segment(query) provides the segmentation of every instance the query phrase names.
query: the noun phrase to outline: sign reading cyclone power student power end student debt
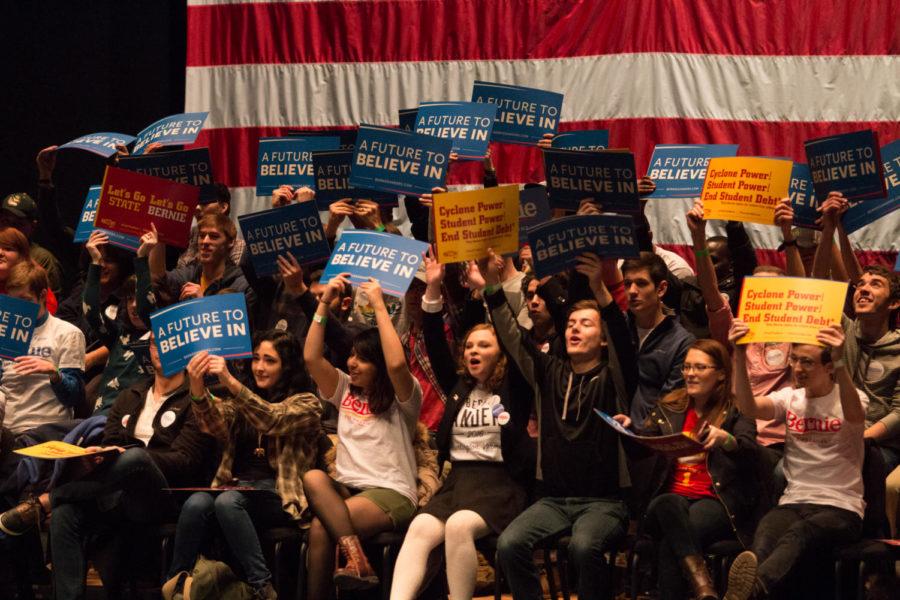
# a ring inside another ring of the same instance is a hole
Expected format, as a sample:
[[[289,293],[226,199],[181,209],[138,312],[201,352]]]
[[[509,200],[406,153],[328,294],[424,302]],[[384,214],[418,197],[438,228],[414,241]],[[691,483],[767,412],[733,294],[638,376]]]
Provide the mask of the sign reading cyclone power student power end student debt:
[[[192,144],[199,134],[208,116],[209,112],[193,112],[172,115],[165,117],[150,125],[139,133],[132,148],[131,155],[142,155],[150,143],[158,142],[165,146],[174,145],[185,145]]]
[[[78,149],[90,152],[106,158],[113,156],[117,151],[116,146],[121,145],[126,146],[135,140],[136,136],[112,132],[99,132],[81,136],[62,145],[57,149]]]
[[[450,140],[391,128],[368,125],[360,125],[349,182],[351,186],[394,193],[417,195],[430,193],[433,187],[443,187],[449,164],[449,156],[452,144]]]
[[[86,196],[79,221],[74,233],[73,242],[78,243],[86,242],[95,228],[94,223],[96,216],[97,206],[100,200],[102,186],[97,185],[90,187]],[[140,238],[109,230],[102,230],[107,234],[110,244],[125,248],[134,251],[140,246]]]
[[[371,277],[379,281],[385,293],[401,296],[406,292],[421,262],[423,253],[427,251],[428,244],[393,234],[354,230],[345,230],[337,242],[320,280],[326,282],[343,273],[348,273],[351,284],[355,286],[367,281]]]
[[[517,252],[518,246],[519,190],[516,184],[461,192],[452,192],[434,195],[433,215],[438,262],[444,263],[475,260],[488,256],[488,249],[492,248],[498,255]]]
[[[587,253],[592,253],[609,258],[625,258],[636,257],[639,253],[633,218],[628,215],[604,215],[576,215],[557,219],[545,224],[530,228],[528,232],[528,242],[531,249],[534,263],[535,276],[541,278],[564,271],[576,265],[578,256]]]
[[[496,106],[488,103],[466,102],[425,102],[418,107],[415,119],[416,124],[415,131],[421,134],[450,139],[452,143],[452,151],[457,153],[460,159],[481,159],[486,155],[497,110]]]
[[[339,150],[340,140],[339,136],[325,136],[303,137],[291,136],[283,138],[264,138],[259,141],[257,171],[256,196],[270,196],[282,183],[294,187],[304,186],[313,187],[315,182],[312,161],[312,152],[323,150]]]
[[[151,315],[151,328],[155,338],[164,374],[168,377],[184,369],[191,358],[200,351],[207,350],[210,354],[229,359],[247,358],[252,354],[250,331],[244,294],[235,293],[217,295],[187,300],[162,309]]]
[[[534,144],[547,133],[556,134],[559,124],[563,98],[563,94],[533,88],[480,81],[475,81],[473,88],[472,102],[497,104],[498,109],[492,135],[492,141],[529,145]]]
[[[188,246],[191,224],[198,201],[199,191],[197,187],[112,167],[107,167],[97,208],[95,226],[137,237],[149,231],[151,222],[156,226],[160,242],[183,248]]]
[[[11,360],[17,357],[27,355],[31,339],[37,320],[39,309],[38,304],[9,296],[4,294],[0,294],[0,358]]]
[[[331,250],[325,237],[316,203],[311,201],[298,203],[237,217],[257,276],[267,276],[279,273],[277,257],[288,254],[293,255],[301,265],[327,258]]]
[[[709,161],[713,158],[736,156],[739,145],[661,144],[655,146],[648,168],[648,177],[654,180],[656,188],[650,198],[695,198],[701,195]]]
[[[745,277],[741,293],[738,315],[749,327],[749,332],[736,343],[740,344],[762,342],[782,342],[808,344],[817,344],[816,335],[819,330],[836,323],[840,324],[848,283],[808,278],[782,277]]]
[[[817,196],[822,203],[827,197],[829,192],[838,191],[851,200],[858,200],[883,197],[885,193],[883,172],[877,133],[871,130],[853,132],[809,140],[805,142],[807,160]]]
[[[554,148],[575,150],[590,151],[603,150],[609,148],[609,130],[580,130],[561,133],[557,134],[552,140],[551,145]]]
[[[849,233],[853,232],[875,221],[900,208],[900,140],[895,140],[881,149],[886,189],[886,197],[866,200],[849,201],[850,207],[843,215],[842,222],[845,230]]]
[[[315,180],[314,185],[316,192],[315,200],[320,210],[327,211],[331,204],[342,199],[369,199],[381,205],[390,206],[397,206],[397,194],[351,187],[349,182],[354,152],[353,148],[328,151],[318,151],[312,153],[312,163]]]
[[[635,173],[634,155],[628,152],[599,151],[595,152],[553,149],[545,149],[543,152],[546,182],[552,207],[572,210],[576,210],[581,200],[591,198],[601,204],[604,212],[635,214],[639,211],[639,198]]]
[[[135,157],[124,157],[119,160],[117,166],[127,170],[182,183],[198,186],[200,190],[200,203],[214,199],[213,176],[208,148],[197,148],[191,150],[160,152],[156,152]]]
[[[751,157],[736,157],[734,158],[714,158],[710,160],[701,197],[703,203],[705,219],[731,220],[773,225],[775,207],[782,198],[788,197],[793,162],[786,160]]]

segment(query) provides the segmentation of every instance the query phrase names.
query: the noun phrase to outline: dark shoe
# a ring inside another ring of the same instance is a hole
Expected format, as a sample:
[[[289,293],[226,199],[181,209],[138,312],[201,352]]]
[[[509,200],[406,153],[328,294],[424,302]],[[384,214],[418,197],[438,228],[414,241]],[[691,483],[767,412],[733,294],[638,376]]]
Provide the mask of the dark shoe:
[[[346,591],[363,590],[373,588],[379,584],[379,580],[367,559],[357,536],[343,536],[338,541],[339,550],[346,560],[345,567],[336,569],[333,578],[335,584],[342,590]]]
[[[8,535],[17,536],[21,535],[43,522],[44,512],[39,499],[35,497],[32,497],[0,515],[0,529]]]
[[[718,596],[710,576],[705,562],[700,555],[692,555],[682,558],[682,566],[690,582],[693,593],[693,600],[718,600]]]
[[[163,584],[161,591],[164,600],[181,600],[184,595],[184,589],[186,581],[189,577],[189,573],[185,571],[181,571]]]
[[[253,600],[277,600],[277,594],[271,583],[267,582],[262,588],[255,589],[253,595]]]
[[[754,553],[750,551],[744,551],[736,557],[729,571],[727,592],[726,590],[723,600],[746,600],[751,597],[756,579],[758,562]]]

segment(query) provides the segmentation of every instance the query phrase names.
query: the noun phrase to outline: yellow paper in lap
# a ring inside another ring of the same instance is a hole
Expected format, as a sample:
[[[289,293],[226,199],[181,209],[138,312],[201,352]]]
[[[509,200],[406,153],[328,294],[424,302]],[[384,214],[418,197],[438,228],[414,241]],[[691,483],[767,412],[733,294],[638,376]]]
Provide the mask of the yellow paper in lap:
[[[61,459],[79,457],[95,453],[93,452],[88,452],[85,448],[64,442],[60,441],[51,441],[24,448],[14,450],[18,454],[43,459]]]
[[[752,157],[722,157],[710,159],[701,197],[703,202],[705,219],[730,220],[774,225],[774,209],[781,199],[788,196],[793,161]]]
[[[433,216],[437,258],[440,263],[474,260],[485,257],[489,247],[498,255],[513,253],[518,250],[519,234],[519,186],[510,185],[462,192],[434,194]]]
[[[746,277],[743,283],[738,313],[738,317],[748,325],[751,330],[737,343],[783,342],[819,345],[816,339],[817,332],[821,329],[840,322],[848,284],[827,280],[791,277]]]

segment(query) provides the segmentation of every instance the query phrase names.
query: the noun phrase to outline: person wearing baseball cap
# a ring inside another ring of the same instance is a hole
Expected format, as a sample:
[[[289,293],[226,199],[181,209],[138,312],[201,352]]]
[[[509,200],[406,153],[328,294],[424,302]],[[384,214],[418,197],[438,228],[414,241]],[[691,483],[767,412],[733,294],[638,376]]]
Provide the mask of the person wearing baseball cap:
[[[37,228],[39,216],[37,204],[31,196],[23,192],[18,192],[7,195],[0,206],[0,227],[14,227],[23,233],[30,241],[31,258],[47,272],[51,289],[57,297],[62,297],[62,271],[59,260],[49,251],[34,241],[34,233]]]

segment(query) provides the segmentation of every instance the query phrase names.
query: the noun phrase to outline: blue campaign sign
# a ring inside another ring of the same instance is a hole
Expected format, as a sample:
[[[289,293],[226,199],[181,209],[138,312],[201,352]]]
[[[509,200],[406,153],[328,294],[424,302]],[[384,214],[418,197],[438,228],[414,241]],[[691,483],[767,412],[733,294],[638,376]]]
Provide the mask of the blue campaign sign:
[[[696,198],[701,196],[708,164],[712,158],[723,157],[733,157],[737,155],[738,145],[712,144],[661,144],[656,146],[650,160],[647,175],[656,183],[656,189],[650,198]]]
[[[238,220],[248,249],[255,273],[259,276],[275,275],[279,272],[277,261],[278,255],[292,254],[300,264],[307,264],[328,258],[331,250],[326,239],[320,218],[318,208],[315,202],[300,202],[277,208],[240,216]]]
[[[553,138],[551,146],[554,148],[576,150],[588,150],[593,151],[607,149],[609,146],[609,130],[586,130],[572,131],[558,134]]]
[[[122,145],[126,146],[135,140],[136,136],[112,132],[99,132],[81,136],[62,145],[57,149],[78,149],[90,152],[106,158],[113,156],[117,152],[116,145]]]
[[[313,187],[314,183],[312,160],[312,152],[324,150],[338,150],[341,140],[336,136],[323,136],[301,137],[291,136],[283,138],[262,138],[259,142],[256,185],[256,196],[269,196],[281,185],[285,184],[294,187],[306,186]]]
[[[528,240],[534,261],[535,277],[540,278],[562,272],[576,265],[578,256],[587,253],[594,253],[600,256],[611,258],[628,258],[638,256],[639,252],[633,217],[626,215],[584,215],[564,217],[529,229]]]
[[[830,191],[839,191],[850,200],[858,200],[885,197],[885,192],[882,159],[880,155],[877,135],[872,129],[809,140],[805,142],[806,155],[817,197],[823,202]]]
[[[497,106],[487,103],[465,102],[424,102],[419,107],[415,119],[417,133],[450,139],[452,143],[452,151],[457,153],[460,159],[481,159],[486,155],[497,110]]]
[[[895,140],[881,149],[887,195],[883,198],[861,201],[850,201],[850,207],[844,214],[842,221],[845,229],[849,234],[871,223],[900,208],[900,140]]]
[[[9,296],[5,294],[0,294],[0,358],[12,360],[17,357],[27,355],[33,331],[36,325],[39,309],[38,304]]]
[[[165,146],[174,145],[185,145],[193,143],[199,134],[208,116],[209,112],[193,112],[172,115],[162,118],[141,131],[138,135],[131,153],[134,156],[144,154],[147,145],[154,142],[158,142]]]
[[[329,206],[336,201],[347,198],[356,199],[370,199],[384,206],[396,206],[398,202],[396,194],[372,190],[351,187],[349,181],[354,153],[353,149],[312,152],[313,171],[315,179],[314,185],[316,192],[315,199],[320,211],[327,211]]]
[[[399,128],[402,130],[411,132],[415,132],[416,128],[416,117],[418,108],[408,108],[398,110]]]
[[[403,297],[415,275],[428,244],[394,234],[346,229],[338,240],[320,280],[325,283],[341,273],[349,273],[351,283],[355,286],[366,281],[371,277],[379,281],[385,293]]]
[[[127,170],[200,187],[200,203],[205,203],[214,199],[213,176],[208,148],[195,148],[197,149],[163,152],[156,152],[139,156],[125,157],[120,159],[117,166]]]
[[[348,129],[344,128],[331,128],[312,130],[314,129],[292,129],[285,132],[288,137],[339,137],[339,149],[345,150],[354,148],[357,135],[357,127]]]
[[[78,224],[75,230],[73,240],[76,243],[82,243],[87,241],[95,228],[94,223],[96,215],[96,209],[99,202],[102,186],[91,186],[88,190]],[[109,230],[100,229],[107,234],[110,244],[125,248],[134,252],[140,245],[140,239],[137,237]]]
[[[244,294],[234,293],[190,299],[159,310],[151,315],[151,329],[155,337],[164,374],[169,377],[183,370],[191,358],[200,351],[207,350],[210,354],[229,359],[247,358],[252,355],[251,337]]]
[[[497,104],[498,110],[491,141],[530,145],[537,143],[545,133],[556,134],[559,124],[563,98],[563,94],[533,88],[480,81],[475,81],[471,101],[476,102]]]
[[[519,238],[520,244],[527,242],[527,233],[529,229],[538,225],[549,222],[551,218],[551,212],[546,188],[540,185],[536,185],[532,187],[527,187],[519,192],[520,205],[519,222]]]
[[[821,229],[821,226],[816,224],[816,220],[822,216],[817,210],[817,204],[812,180],[810,174],[808,165],[794,162],[792,169],[791,178],[789,189],[789,195],[794,213],[793,223],[796,227],[812,229]]]
[[[449,164],[449,156],[452,144],[450,140],[404,131],[400,129],[367,125],[360,126],[350,177],[350,186],[393,193],[419,195],[429,193],[435,187],[443,187]]]
[[[900,273],[900,255],[899,253],[893,269],[895,273],[896,272]]]
[[[604,212],[636,214],[639,210],[639,199],[635,174],[634,155],[628,152],[608,151],[593,152],[551,149],[545,149],[543,153],[544,157],[545,174],[551,205],[555,208],[576,210],[581,200],[591,198],[601,204]]]

